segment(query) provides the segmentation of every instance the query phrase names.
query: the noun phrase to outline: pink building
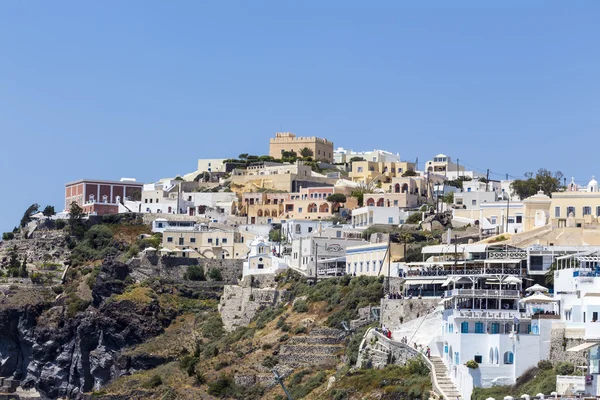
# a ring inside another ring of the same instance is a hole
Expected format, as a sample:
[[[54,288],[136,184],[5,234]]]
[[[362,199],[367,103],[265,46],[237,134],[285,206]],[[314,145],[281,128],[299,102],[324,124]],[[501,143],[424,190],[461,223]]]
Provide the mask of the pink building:
[[[143,184],[138,183],[134,180],[124,179],[117,181],[93,180],[83,179],[65,184],[65,210],[69,210],[71,204],[74,202],[84,209],[85,213],[101,215],[118,213],[119,207],[125,200],[140,201]]]

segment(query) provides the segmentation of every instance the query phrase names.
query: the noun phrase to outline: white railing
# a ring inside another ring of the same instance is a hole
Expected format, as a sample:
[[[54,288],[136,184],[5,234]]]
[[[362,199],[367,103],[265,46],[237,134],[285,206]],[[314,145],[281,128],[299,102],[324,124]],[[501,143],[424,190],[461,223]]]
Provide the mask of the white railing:
[[[486,289],[453,289],[445,292],[445,297],[457,296],[480,297],[491,297],[498,298],[496,297],[509,298],[520,298],[520,292],[517,290],[508,290]]]

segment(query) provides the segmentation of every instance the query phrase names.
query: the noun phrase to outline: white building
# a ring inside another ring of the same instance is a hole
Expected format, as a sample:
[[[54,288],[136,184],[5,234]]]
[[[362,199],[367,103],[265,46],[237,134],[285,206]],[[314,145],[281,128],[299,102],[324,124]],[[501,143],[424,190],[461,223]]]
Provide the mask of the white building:
[[[284,236],[286,241],[291,242],[301,237],[305,237],[311,234],[317,233],[321,233],[324,229],[333,225],[333,223],[325,221],[299,220],[286,220],[281,223],[281,228],[282,236]]]
[[[396,273],[392,274],[393,268],[388,271],[390,267],[390,255],[388,249],[388,242],[380,243],[368,243],[355,246],[351,246],[346,249],[346,273],[355,276],[377,276],[381,275],[386,276],[396,276]]]
[[[316,260],[322,261],[327,260],[338,259],[346,256],[346,247],[368,243],[360,238],[342,238],[319,236],[315,235],[311,236],[301,237],[292,242],[291,254],[286,257],[286,262],[291,267],[309,276],[315,276],[315,270]]]
[[[248,259],[243,264],[243,279],[251,275],[255,275],[276,274],[285,270],[289,267],[284,259],[277,255],[276,250],[276,245],[267,241],[264,237],[257,237],[249,244],[250,252],[248,255]]]
[[[389,225],[397,225],[404,224],[412,212],[402,210],[398,207],[386,207],[367,206],[352,210],[352,225],[357,228],[364,229],[376,224]]]
[[[401,162],[399,153],[394,154],[390,152],[376,149],[372,151],[356,152],[352,150],[340,147],[334,151],[334,163],[339,164],[350,163],[352,158],[358,157],[371,162]]]

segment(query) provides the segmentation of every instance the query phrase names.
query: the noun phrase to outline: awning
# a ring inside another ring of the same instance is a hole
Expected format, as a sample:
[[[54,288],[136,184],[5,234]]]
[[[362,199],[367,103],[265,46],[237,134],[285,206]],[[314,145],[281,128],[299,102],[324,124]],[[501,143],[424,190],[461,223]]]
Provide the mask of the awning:
[[[406,285],[425,285],[434,284],[438,284],[441,282],[438,280],[432,280],[431,278],[429,279],[423,279],[407,280],[403,283]]]
[[[487,259],[483,261],[487,264],[515,264],[524,261],[523,259]]]
[[[584,294],[584,297],[600,297],[600,293],[598,292],[588,292]]]
[[[437,303],[440,305],[443,305],[445,301],[447,301],[453,299],[453,297],[446,297],[448,298],[444,298],[440,300],[441,301]]]
[[[600,344],[600,343],[596,342],[588,342],[576,346],[566,350],[569,352],[576,352],[586,350],[592,347],[597,346]]]

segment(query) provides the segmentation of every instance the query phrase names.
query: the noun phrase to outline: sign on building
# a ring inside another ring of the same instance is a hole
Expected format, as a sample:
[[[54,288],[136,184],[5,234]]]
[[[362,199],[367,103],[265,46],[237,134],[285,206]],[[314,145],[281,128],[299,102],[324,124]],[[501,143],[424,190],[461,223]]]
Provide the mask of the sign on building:
[[[556,390],[559,395],[574,395],[578,393],[585,392],[586,380],[586,376],[566,376],[556,375]]]

